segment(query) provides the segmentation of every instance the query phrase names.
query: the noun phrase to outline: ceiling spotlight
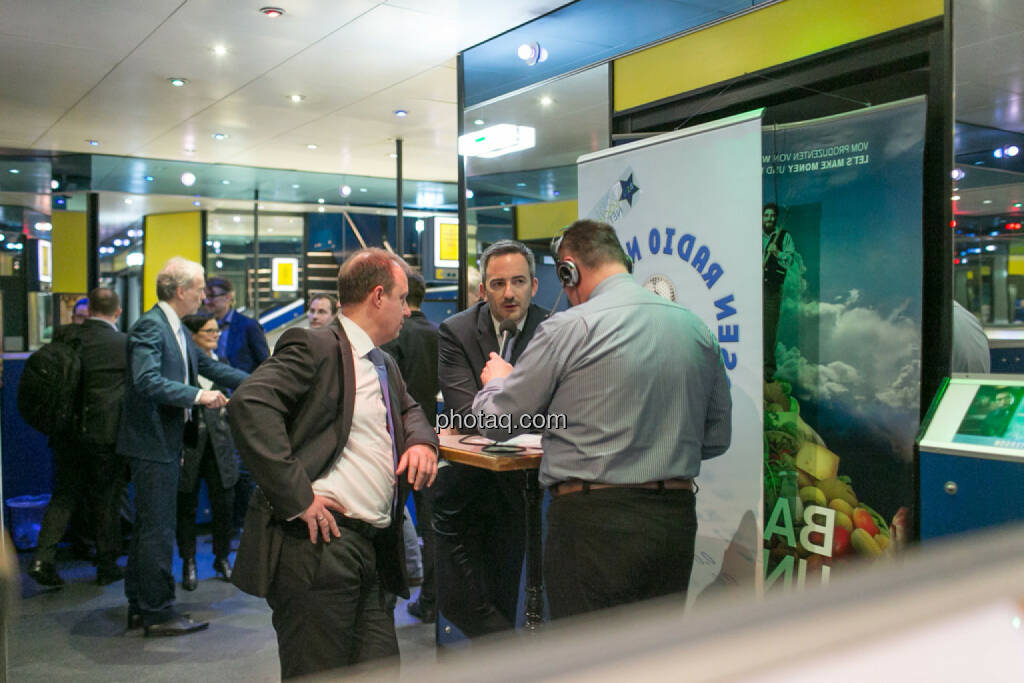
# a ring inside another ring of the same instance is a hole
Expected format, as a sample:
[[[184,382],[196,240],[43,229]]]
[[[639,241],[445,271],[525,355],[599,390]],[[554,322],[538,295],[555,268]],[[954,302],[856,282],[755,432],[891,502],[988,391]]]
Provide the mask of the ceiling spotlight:
[[[215,261],[215,266],[218,268],[223,268],[223,264],[224,265],[222,260],[219,259]]]
[[[217,132],[219,133],[216,133],[212,134],[213,139],[219,141],[225,140],[229,137],[227,134],[221,133]]]
[[[152,182],[155,180],[154,176],[148,175],[143,177],[146,182]]]
[[[983,200],[983,204],[988,205],[993,203],[993,200],[987,199],[985,200]]]
[[[323,198],[318,198],[317,201],[319,204],[323,204],[325,203],[325,199]]]
[[[56,179],[52,179],[50,183],[51,190],[57,190],[60,186],[60,182]]]
[[[284,9],[270,6],[262,7],[259,11],[263,14],[269,18],[277,18],[281,16],[285,13]]]
[[[239,215],[235,215],[233,217],[232,216],[233,222],[238,223],[241,221],[241,217]]]
[[[87,143],[91,146],[97,146],[99,145],[99,141],[90,139],[91,140],[87,140]]]
[[[195,184],[196,180],[196,177],[193,173],[187,172],[181,175],[180,178],[181,183],[186,186],[191,186]]]
[[[170,77],[166,80],[173,86],[176,87],[182,87],[188,83],[188,79],[183,78],[179,77]]]
[[[525,187],[528,185],[524,182],[517,182],[516,185],[516,187]]]
[[[478,126],[486,124],[484,123],[486,122],[482,119],[475,119],[473,123]]]
[[[999,159],[1003,158],[1004,152],[1002,148],[998,148],[994,150],[993,151],[993,157]]]
[[[962,169],[956,168],[951,171],[951,178],[954,180],[961,180],[965,177],[966,173]]]
[[[393,159],[397,159],[398,155],[398,154],[393,152],[389,154],[389,158]]]
[[[9,173],[14,174],[16,174],[15,175],[20,173],[20,170],[15,168],[11,168],[10,170],[9,168]]]
[[[194,200],[192,203],[193,206],[198,207],[202,204],[201,203],[199,200]]]
[[[133,202],[134,201],[130,198],[126,198],[125,197],[124,202],[127,205],[131,205]]]
[[[300,187],[300,185],[298,184],[292,184],[292,189],[299,189]]]
[[[325,212],[325,208],[323,206],[319,206],[321,207],[318,207],[318,213],[323,213]]]
[[[1009,145],[1004,148],[1004,153],[1006,157],[1016,157],[1020,152],[1020,148],[1015,145]]]
[[[339,189],[340,195],[343,197],[347,197],[351,194],[352,190],[351,186],[346,185],[342,185]]]
[[[304,95],[298,94],[293,94],[289,96],[290,101],[294,103],[299,103],[306,99]]]
[[[951,199],[953,200],[951,201],[958,201],[961,199],[960,195],[953,195]]]
[[[359,192],[364,193],[368,192],[367,188],[359,188]]]
[[[546,95],[542,97],[541,96],[540,103],[542,106],[549,106],[553,103],[553,99],[549,96]]]
[[[227,185],[231,184],[231,181],[228,179],[224,179],[221,181],[223,185]]]
[[[520,45],[517,50],[517,56],[531,66],[544,61],[548,58],[548,51],[535,41],[531,43],[525,43]]]
[[[467,199],[472,199],[475,195],[474,191],[470,189],[467,189],[465,193]]]
[[[408,112],[402,109],[398,109],[393,112],[396,117],[403,118],[408,116]]]
[[[114,239],[113,241],[113,245],[117,247],[119,247],[123,244],[121,239]]]
[[[318,146],[315,144],[307,144],[307,149],[312,150],[316,150]]]
[[[215,55],[220,56],[226,55],[228,51],[224,45],[215,45],[212,49],[212,51]]]

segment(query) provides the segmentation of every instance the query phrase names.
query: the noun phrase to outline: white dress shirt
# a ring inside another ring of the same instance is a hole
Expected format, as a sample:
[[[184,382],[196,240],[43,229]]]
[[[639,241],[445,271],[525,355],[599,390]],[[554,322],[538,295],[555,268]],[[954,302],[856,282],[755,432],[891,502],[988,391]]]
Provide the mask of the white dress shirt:
[[[166,316],[172,328],[172,332],[181,353],[185,370],[184,376],[181,380],[184,384],[189,384],[189,361],[187,350],[184,346],[180,332],[182,325],[181,321],[176,311],[166,302],[160,300],[157,304]],[[202,393],[202,389],[198,389],[195,396],[193,403],[198,404]],[[188,413],[185,420],[189,419]]]
[[[347,509],[347,516],[364,521],[382,529],[390,524],[396,478],[391,436],[387,430],[387,414],[377,372],[367,355],[374,347],[372,340],[360,326],[344,315],[338,315],[352,348],[355,373],[355,390],[353,418],[348,440],[339,459],[325,475],[313,482],[313,490],[318,495],[333,499]]]

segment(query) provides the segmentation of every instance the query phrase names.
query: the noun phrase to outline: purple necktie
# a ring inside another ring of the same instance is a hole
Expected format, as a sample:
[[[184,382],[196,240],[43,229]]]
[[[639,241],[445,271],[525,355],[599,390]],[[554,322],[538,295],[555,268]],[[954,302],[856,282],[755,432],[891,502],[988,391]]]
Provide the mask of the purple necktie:
[[[366,355],[373,364],[377,373],[382,392],[387,419],[387,430],[391,438],[393,461],[396,470],[399,461],[392,417],[386,364],[383,351],[375,347]],[[396,473],[396,491],[393,497],[392,512],[392,520],[396,519],[397,507],[397,479],[398,475]]]

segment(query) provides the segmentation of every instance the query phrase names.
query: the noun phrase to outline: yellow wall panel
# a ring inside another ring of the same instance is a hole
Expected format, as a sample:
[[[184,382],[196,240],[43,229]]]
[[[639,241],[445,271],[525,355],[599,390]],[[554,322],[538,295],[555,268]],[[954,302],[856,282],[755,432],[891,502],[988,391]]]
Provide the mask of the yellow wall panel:
[[[156,275],[170,258],[178,256],[201,263],[203,246],[202,237],[202,212],[186,212],[182,213],[156,214],[145,217],[144,259],[143,272],[144,310],[151,308],[157,301],[155,283]]]
[[[614,109],[620,111],[720,82],[942,15],[944,11],[944,0],[787,0],[614,61]]]
[[[53,250],[52,255],[53,278],[51,291],[61,293],[85,293],[88,287],[87,266],[87,227],[86,214],[82,212],[54,211],[51,218]]]
[[[574,222],[578,217],[578,206],[575,200],[532,204],[517,205],[516,214],[516,238],[520,240],[549,239],[561,228]]]

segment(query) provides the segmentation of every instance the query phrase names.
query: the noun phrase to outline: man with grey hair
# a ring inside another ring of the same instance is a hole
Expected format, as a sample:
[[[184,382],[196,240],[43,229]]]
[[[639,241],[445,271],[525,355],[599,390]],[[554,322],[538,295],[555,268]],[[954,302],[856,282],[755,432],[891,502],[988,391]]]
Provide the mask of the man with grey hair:
[[[185,440],[196,435],[194,407],[220,408],[228,401],[220,391],[201,389],[196,378],[200,373],[222,387],[236,388],[248,375],[199,352],[183,328],[180,318],[197,312],[204,298],[204,271],[200,264],[175,256],[159,271],[156,281],[157,304],[141,316],[129,331],[127,341],[128,373],[123,412],[117,443],[117,451],[128,457],[135,494],[136,517],[125,577],[125,591],[129,602],[128,631],[143,627],[147,636],[177,636],[204,629],[209,623],[194,621],[174,608],[175,590],[172,570],[179,470]]]
[[[521,472],[491,472],[450,462],[440,469],[434,491],[434,528],[436,533],[438,601],[442,614],[470,638],[514,627],[524,548],[524,507]],[[479,259],[482,276],[479,291],[481,301],[444,321],[440,327],[439,352],[439,379],[449,421],[462,433],[472,434],[478,432],[472,423],[472,401],[482,386],[479,376],[491,353],[499,353],[511,363],[515,363],[548,311],[530,303],[538,288],[533,251],[518,241],[502,240],[488,246]],[[501,333],[501,324],[506,321],[514,323],[515,335]]]

